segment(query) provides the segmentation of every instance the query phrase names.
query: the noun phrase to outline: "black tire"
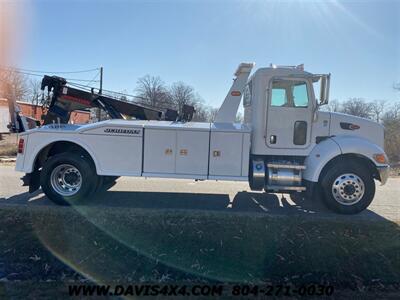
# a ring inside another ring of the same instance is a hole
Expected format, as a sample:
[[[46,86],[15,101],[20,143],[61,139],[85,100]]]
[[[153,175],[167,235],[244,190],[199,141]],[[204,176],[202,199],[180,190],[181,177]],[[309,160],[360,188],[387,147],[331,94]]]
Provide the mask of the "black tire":
[[[367,208],[373,200],[375,193],[375,183],[372,175],[368,168],[357,162],[347,161],[343,161],[334,165],[322,175],[322,178],[320,184],[322,191],[322,199],[325,205],[330,209],[338,213],[345,214],[355,214],[360,212]],[[349,177],[343,176],[346,174],[352,174],[358,176],[358,178],[353,176],[353,180],[345,182]],[[361,179],[363,186],[357,184],[359,179]],[[360,196],[361,197],[356,197],[356,192],[360,192]],[[349,186],[348,193],[346,190],[345,184]],[[339,192],[335,187],[340,186]],[[347,199],[347,197],[354,197],[354,199]],[[336,193],[336,197],[340,200],[336,200],[334,193]],[[339,183],[343,182],[343,189],[341,184]],[[340,202],[345,202],[348,204],[343,204]],[[341,194],[345,195],[342,197],[339,195]],[[364,194],[361,194],[362,189]]]
[[[60,205],[67,205],[76,204],[91,196],[95,191],[98,184],[98,177],[92,162],[82,154],[65,152],[50,157],[45,163],[41,171],[40,180],[42,189],[49,199],[53,202]],[[58,184],[52,184],[52,173],[58,168],[62,168],[63,165],[67,165],[75,167],[80,173],[80,187],[75,189],[77,191],[72,195],[66,195],[60,194],[54,186]]]

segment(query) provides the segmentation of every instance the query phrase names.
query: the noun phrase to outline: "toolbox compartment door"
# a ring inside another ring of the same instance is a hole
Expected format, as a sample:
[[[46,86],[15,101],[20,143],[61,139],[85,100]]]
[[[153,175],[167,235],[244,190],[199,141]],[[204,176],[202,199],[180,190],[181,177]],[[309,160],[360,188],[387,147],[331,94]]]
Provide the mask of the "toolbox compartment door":
[[[240,124],[215,124],[215,122],[211,128],[209,162],[209,179],[224,179],[247,178],[249,165],[250,139],[250,129]]]
[[[197,131],[181,130],[177,130],[177,141],[176,164],[176,173],[180,174],[207,175],[208,171],[209,140],[210,135],[209,131]]]
[[[241,176],[242,168],[242,153],[243,135],[242,133],[226,132],[211,132],[210,151],[210,165],[209,174],[216,176]]]
[[[144,136],[144,164],[143,168],[144,172],[149,173],[164,173],[171,174],[175,173],[175,166],[176,144],[176,134],[175,130],[161,129],[150,129],[146,128]]]

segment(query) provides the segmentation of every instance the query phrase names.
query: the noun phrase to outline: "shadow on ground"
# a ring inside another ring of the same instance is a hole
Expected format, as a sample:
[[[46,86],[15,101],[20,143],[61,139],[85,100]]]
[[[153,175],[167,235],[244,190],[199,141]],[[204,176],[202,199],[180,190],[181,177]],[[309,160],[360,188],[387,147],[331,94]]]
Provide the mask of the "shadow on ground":
[[[104,191],[76,206],[125,208],[133,209],[172,210],[200,210],[221,212],[250,213],[260,213],[274,215],[309,215],[325,217],[339,218],[384,219],[383,217],[367,209],[361,213],[351,216],[345,216],[336,214],[330,211],[317,199],[310,200],[300,197],[299,194],[290,195],[286,194],[275,194],[243,191],[237,193],[232,200],[228,194],[191,193],[179,192],[146,192]],[[27,192],[23,193],[7,198],[0,198],[0,203],[22,205],[30,205],[34,206],[41,205],[54,205],[40,190],[31,194]]]

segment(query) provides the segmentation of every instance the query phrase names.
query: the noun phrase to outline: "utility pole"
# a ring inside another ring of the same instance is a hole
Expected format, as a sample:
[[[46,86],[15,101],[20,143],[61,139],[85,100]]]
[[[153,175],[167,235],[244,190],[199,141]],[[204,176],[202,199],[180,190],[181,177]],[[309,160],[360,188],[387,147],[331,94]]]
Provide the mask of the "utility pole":
[[[103,68],[101,65],[100,70],[100,81],[99,94],[102,94],[103,82]],[[99,108],[97,108],[97,120],[100,121],[101,121],[101,109]]]
[[[103,93],[102,92],[103,82],[103,67],[100,67],[100,85],[99,94]]]

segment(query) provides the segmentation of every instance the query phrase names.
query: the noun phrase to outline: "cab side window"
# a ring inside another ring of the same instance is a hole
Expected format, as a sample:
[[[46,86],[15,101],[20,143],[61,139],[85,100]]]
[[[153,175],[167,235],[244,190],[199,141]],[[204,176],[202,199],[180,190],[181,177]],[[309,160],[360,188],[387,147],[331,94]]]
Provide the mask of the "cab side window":
[[[272,91],[271,105],[274,106],[287,106],[288,103],[286,94],[286,90],[282,88],[273,88]]]
[[[272,81],[271,100],[271,106],[278,107],[308,107],[309,97],[307,87],[307,82],[305,81],[284,79],[276,79]]]
[[[294,107],[306,107],[308,106],[308,102],[309,96],[308,98],[307,84],[303,82],[303,83],[296,85],[295,84],[292,88],[293,104]]]

